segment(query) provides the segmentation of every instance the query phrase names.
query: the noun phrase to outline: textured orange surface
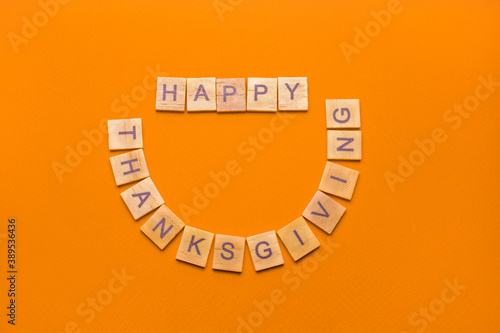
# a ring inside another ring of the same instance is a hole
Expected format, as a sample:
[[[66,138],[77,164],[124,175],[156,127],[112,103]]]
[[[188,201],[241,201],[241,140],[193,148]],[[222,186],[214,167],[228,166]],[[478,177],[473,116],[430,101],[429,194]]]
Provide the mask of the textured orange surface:
[[[500,332],[499,166],[500,50],[500,2],[491,0],[457,1],[401,0],[400,5],[385,1],[311,1],[217,0],[220,17],[212,1],[75,1],[48,8],[52,16],[39,14],[43,7],[35,0],[3,2],[0,24],[2,135],[2,175],[0,241],[0,332],[295,332]],[[247,249],[242,274],[213,271],[211,255],[205,269],[175,261],[180,235],[161,252],[139,229],[149,215],[135,223],[119,195],[130,186],[116,187],[109,163],[110,152],[99,125],[108,119],[142,118],[145,154],[151,176],[169,208],[189,225],[210,232],[244,237],[279,229],[299,217],[318,188],[326,160],[326,98],[360,98],[363,161],[338,163],[361,171],[352,201],[339,200],[348,210],[331,236],[309,224],[323,246],[295,264],[282,245],[285,265],[256,274]],[[155,111],[155,76],[228,78],[308,76],[310,111],[297,113],[295,118],[274,120],[275,114],[160,113]],[[6,227],[9,216],[18,218],[17,326],[7,325]],[[229,183],[188,217],[182,213],[216,173],[228,168],[233,170]],[[420,154],[415,139],[426,142],[429,155]],[[68,151],[78,150],[86,156],[67,160]],[[415,167],[400,166],[400,158],[421,164]],[[387,173],[399,178],[390,190]],[[271,120],[281,129],[268,134]],[[490,78],[498,84],[485,87],[481,82]],[[67,167],[58,178],[54,165]],[[434,137],[437,142],[434,152],[427,139]]]

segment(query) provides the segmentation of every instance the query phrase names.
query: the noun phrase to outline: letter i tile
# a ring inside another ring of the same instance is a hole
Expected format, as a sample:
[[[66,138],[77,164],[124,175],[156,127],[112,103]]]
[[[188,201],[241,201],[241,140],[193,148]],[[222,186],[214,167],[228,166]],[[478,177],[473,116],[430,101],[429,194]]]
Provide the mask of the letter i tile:
[[[320,246],[319,242],[303,217],[298,218],[278,231],[278,234],[294,261],[297,261]]]

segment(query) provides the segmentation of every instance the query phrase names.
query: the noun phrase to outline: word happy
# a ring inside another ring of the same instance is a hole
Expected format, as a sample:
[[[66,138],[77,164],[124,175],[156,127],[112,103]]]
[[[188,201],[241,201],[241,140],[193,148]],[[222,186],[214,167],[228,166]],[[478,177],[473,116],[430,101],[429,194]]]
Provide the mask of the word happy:
[[[158,77],[157,85],[156,106],[156,111],[171,111],[184,112],[187,108],[188,112],[212,111],[223,112],[243,112],[247,111],[266,112],[287,111],[308,111],[308,92],[307,77],[252,78],[247,81],[243,78],[187,78]]]

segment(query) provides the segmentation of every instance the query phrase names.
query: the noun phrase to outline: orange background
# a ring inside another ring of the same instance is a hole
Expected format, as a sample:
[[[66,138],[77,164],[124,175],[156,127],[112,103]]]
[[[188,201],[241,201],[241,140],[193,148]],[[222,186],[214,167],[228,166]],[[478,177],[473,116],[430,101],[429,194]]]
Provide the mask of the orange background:
[[[480,75],[500,82],[500,3],[496,1],[401,1],[402,10],[348,63],[339,45],[344,42],[354,45],[355,30],[374,20],[370,12],[387,9],[387,1],[342,2],[338,1],[235,1],[220,21],[212,1],[91,1],[64,4],[16,54],[8,38],[1,38],[2,116],[3,141],[0,245],[2,277],[6,269],[5,235],[8,216],[18,218],[18,316],[15,328],[6,324],[7,280],[1,279],[2,332],[63,332],[71,321],[83,332],[237,332],[240,318],[257,317],[255,301],[269,300],[272,290],[281,290],[286,300],[253,331],[257,332],[500,332],[499,242],[500,228],[498,160],[500,87],[455,131],[442,119],[445,111],[474,93]],[[143,120],[145,153],[152,178],[169,207],[178,215],[180,203],[192,204],[194,188],[202,188],[210,179],[209,173],[222,170],[230,159],[240,161],[242,172],[187,224],[215,233],[244,236],[276,230],[300,216],[317,189],[326,161],[325,100],[329,98],[360,98],[363,139],[363,161],[339,163],[361,172],[352,201],[338,200],[348,210],[331,237],[312,227],[319,240],[338,243],[330,256],[324,246],[316,252],[327,260],[294,262],[282,246],[286,265],[256,274],[247,251],[242,275],[211,270],[212,254],[205,270],[175,260],[180,235],[162,252],[139,231],[147,216],[135,223],[119,195],[127,186],[116,187],[110,167],[106,135],[60,183],[51,164],[65,162],[67,145],[74,149],[86,139],[82,131],[98,130],[100,120],[139,116]],[[191,77],[253,77],[308,76],[310,111],[300,114],[250,163],[237,150],[238,145],[267,126],[273,114],[180,114],[155,112],[155,90],[148,90],[145,99],[129,106],[119,100],[144,84],[143,78],[158,65],[164,76]],[[429,138],[434,128],[441,127],[449,137],[392,193],[384,176],[386,171],[397,173],[399,155],[407,158],[417,147],[413,140]],[[135,278],[88,324],[76,308],[109,286],[113,273],[122,269]],[[42,9],[37,1],[3,1],[0,34],[22,33],[23,17],[31,18]],[[429,307],[453,279],[468,287],[428,324],[411,325],[409,318],[422,307]],[[307,263],[310,271],[295,291],[286,279]]]

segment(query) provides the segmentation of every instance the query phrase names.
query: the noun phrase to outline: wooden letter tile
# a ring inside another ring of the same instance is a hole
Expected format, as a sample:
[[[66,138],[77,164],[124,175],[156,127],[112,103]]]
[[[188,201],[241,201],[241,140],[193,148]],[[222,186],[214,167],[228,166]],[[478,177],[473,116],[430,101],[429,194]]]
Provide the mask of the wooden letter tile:
[[[253,236],[247,238],[247,243],[250,251],[254,266],[256,271],[260,271],[265,269],[282,265],[284,263],[282,255],[275,231],[271,231]]]
[[[137,220],[141,217],[155,209],[165,203],[155,186],[152,180],[148,177],[120,194],[135,220]]]
[[[246,85],[245,78],[217,78],[217,112],[231,112],[246,111]]]
[[[145,159],[144,153],[142,149],[138,149],[130,152],[115,156],[111,157],[110,160],[116,182],[118,186],[139,180],[145,178],[149,176],[149,171]]]
[[[248,78],[247,99],[247,111],[252,111],[273,112],[277,111],[277,78]]]
[[[307,77],[279,77],[278,79],[279,111],[304,111],[308,110],[308,92]]]
[[[360,128],[360,116],[359,99],[326,99],[326,106],[327,128],[331,129],[338,128]]]
[[[161,111],[178,111],[183,112],[185,109],[186,83],[186,78],[158,77],[157,83],[156,104],[156,110]]]
[[[342,217],[346,210],[346,208],[341,205],[327,195],[320,191],[317,191],[316,193],[302,215],[308,220],[313,223],[328,234],[331,234],[334,229]]]
[[[109,149],[112,150],[119,150],[128,149],[143,148],[142,129],[142,123],[140,118],[133,119],[128,119],[108,120],[108,127]]]
[[[328,130],[328,159],[345,160],[361,160],[362,153],[361,144],[361,131],[346,131]]]
[[[207,262],[214,236],[214,234],[202,230],[187,226],[185,226],[181,242],[175,259],[205,268]]]
[[[215,78],[187,78],[187,111],[216,111],[216,91]]]
[[[222,270],[236,272],[242,272],[245,247],[245,237],[231,236],[218,234],[215,236],[214,255],[213,264],[212,268],[216,270]]]
[[[353,193],[360,172],[331,162],[327,162],[322,178],[319,188],[321,191],[349,200],[351,200]]]
[[[320,243],[311,230],[303,217],[299,217],[299,218],[290,223],[278,231],[278,234],[294,261],[298,260],[319,247]]]
[[[185,225],[169,208],[162,204],[160,207],[146,223],[141,227],[141,231],[162,250],[166,247],[173,238],[183,229]]]

